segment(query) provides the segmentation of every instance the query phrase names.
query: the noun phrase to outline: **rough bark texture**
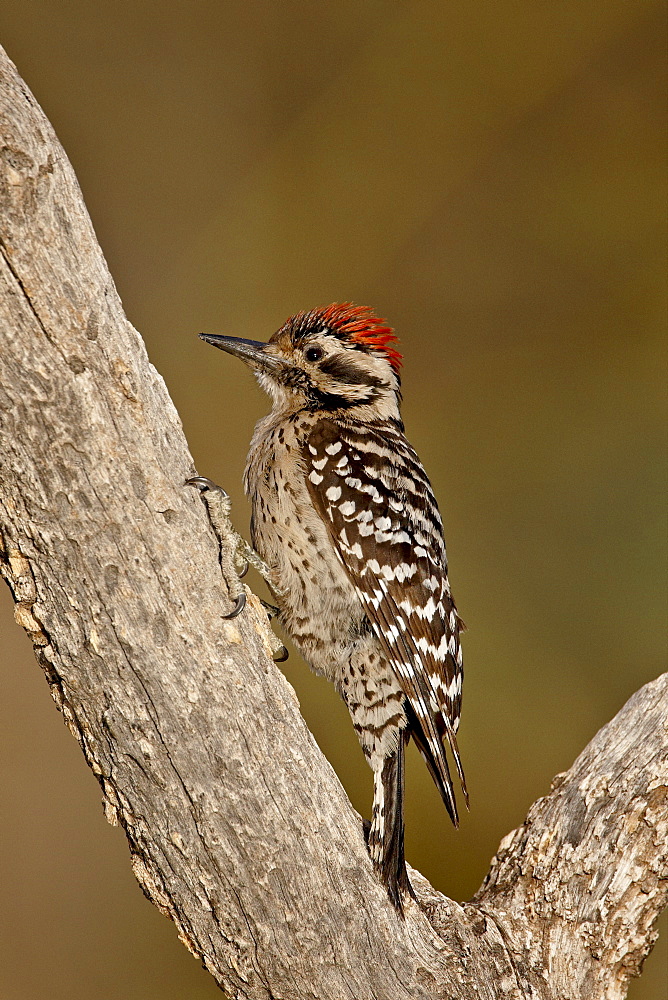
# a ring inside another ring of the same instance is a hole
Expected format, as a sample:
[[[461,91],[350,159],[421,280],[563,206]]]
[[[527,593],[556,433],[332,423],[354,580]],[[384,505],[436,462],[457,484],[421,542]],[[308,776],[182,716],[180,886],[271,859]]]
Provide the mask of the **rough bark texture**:
[[[151,900],[175,921],[182,939],[232,997],[273,998],[530,998],[622,997],[654,941],[652,927],[667,894],[668,674],[639,691],[531,810],[524,825],[505,839],[475,900],[462,906],[440,895],[417,873],[412,874],[420,904],[409,904],[402,923],[372,872],[358,818],[299,714],[295,693],[270,659],[264,617],[256,601],[235,621],[220,620],[230,605],[206,511],[195,491],[182,485],[194,470],[177,414],[139,336],[126,319],[64,152],[34,99],[3,52],[0,65],[1,156],[0,161],[0,566],[15,596],[17,621],[29,632],[55,699],[104,791],[108,818],[126,830],[136,877]]]

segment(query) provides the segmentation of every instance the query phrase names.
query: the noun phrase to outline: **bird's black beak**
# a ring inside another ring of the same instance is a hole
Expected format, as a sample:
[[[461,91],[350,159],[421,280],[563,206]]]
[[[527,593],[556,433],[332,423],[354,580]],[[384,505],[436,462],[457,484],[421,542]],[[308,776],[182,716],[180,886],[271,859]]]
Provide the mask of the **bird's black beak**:
[[[285,367],[285,361],[277,356],[266,353],[267,343],[259,342],[233,337],[200,333],[198,336],[204,341],[239,358],[256,371],[262,371],[275,375]]]

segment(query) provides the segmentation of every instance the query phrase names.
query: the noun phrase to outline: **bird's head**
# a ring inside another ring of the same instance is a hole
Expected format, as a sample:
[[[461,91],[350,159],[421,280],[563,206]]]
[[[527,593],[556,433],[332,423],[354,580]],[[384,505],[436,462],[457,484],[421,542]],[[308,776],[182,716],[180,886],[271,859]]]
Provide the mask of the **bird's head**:
[[[200,334],[201,339],[240,358],[254,370],[260,384],[273,398],[275,410],[350,411],[365,419],[399,419],[401,356],[395,348],[396,337],[385,321],[374,316],[370,308],[343,303],[301,312],[292,317],[265,343],[218,335]]]

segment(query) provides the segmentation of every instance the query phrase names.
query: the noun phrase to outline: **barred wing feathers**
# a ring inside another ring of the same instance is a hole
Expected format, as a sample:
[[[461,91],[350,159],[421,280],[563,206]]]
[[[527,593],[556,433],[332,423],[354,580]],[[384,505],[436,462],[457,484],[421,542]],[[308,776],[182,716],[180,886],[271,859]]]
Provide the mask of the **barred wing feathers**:
[[[467,803],[468,798],[455,735],[459,723],[463,669],[459,636],[460,622],[450,592],[440,515],[429,482],[417,456],[398,428],[344,425],[324,418],[313,427],[304,451],[306,482],[315,506],[329,527],[334,547],[365,608],[367,616],[408,701],[413,724],[411,733],[424,757],[455,824],[459,819],[443,741],[448,739]]]

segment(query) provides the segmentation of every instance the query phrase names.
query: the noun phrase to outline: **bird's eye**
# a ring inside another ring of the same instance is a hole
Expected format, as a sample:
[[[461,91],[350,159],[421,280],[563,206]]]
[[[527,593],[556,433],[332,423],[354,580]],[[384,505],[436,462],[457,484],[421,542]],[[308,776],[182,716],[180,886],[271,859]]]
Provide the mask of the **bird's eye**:
[[[305,357],[307,361],[312,362],[317,362],[323,357],[324,353],[323,348],[315,346],[307,349],[305,353]]]

